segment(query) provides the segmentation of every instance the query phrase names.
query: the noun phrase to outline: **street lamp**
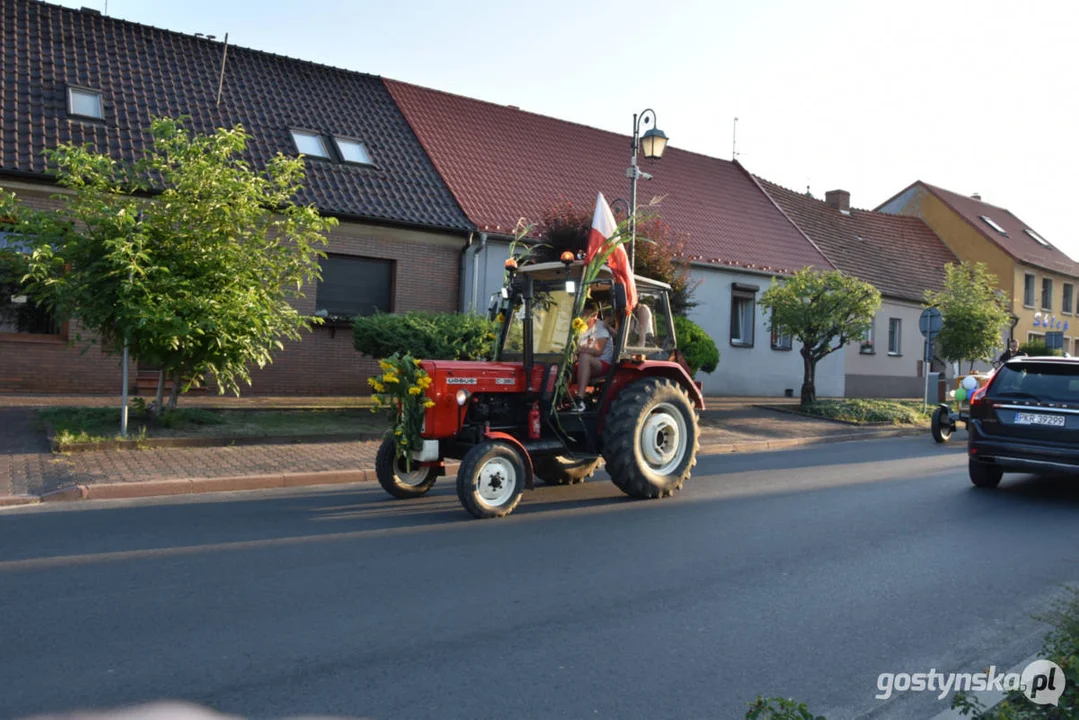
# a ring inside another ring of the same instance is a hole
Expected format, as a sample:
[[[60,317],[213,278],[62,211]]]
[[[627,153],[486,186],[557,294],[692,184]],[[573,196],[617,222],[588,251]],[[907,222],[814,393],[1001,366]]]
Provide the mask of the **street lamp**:
[[[651,179],[651,175],[640,170],[637,164],[638,149],[643,153],[645,158],[656,160],[661,158],[668,140],[667,136],[656,127],[656,114],[652,109],[647,109],[641,113],[634,115],[631,164],[626,173],[631,181],[631,206],[630,211],[631,245],[630,251],[631,273],[635,271],[635,257],[636,209],[637,203],[636,186],[638,178]],[[646,131],[643,136],[639,135],[641,124],[647,125],[650,121],[653,127]]]

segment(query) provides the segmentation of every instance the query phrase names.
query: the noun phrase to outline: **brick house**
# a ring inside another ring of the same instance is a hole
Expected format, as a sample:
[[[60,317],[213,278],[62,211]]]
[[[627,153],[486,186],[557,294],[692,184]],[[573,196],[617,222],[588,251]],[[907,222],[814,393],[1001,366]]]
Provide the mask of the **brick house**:
[[[844,350],[846,394],[851,397],[921,397],[924,392],[924,339],[920,332],[919,323],[925,290],[939,291],[943,288],[946,263],[958,263],[958,259],[922,219],[851,208],[849,192],[841,190],[827,191],[824,201],[761,179],[761,184],[795,225],[811,238],[833,264],[844,273],[871,284],[881,292],[882,304],[866,336],[848,344]],[[932,371],[944,371],[943,364],[933,364]]]
[[[337,314],[420,309],[455,312],[460,306],[460,270],[472,227],[436,171],[380,78],[226,44],[221,40],[192,36],[30,0],[0,0],[3,50],[0,56],[0,111],[2,119],[0,187],[32,205],[46,208],[59,188],[50,182],[42,151],[62,143],[89,144],[119,161],[132,162],[142,153],[151,116],[191,116],[186,125],[197,133],[241,124],[250,135],[249,158],[257,167],[277,153],[307,156],[307,183],[297,202],[311,203],[341,223],[330,235],[320,285],[305,289],[306,299],[296,308],[311,315],[321,308]],[[0,392],[120,392],[120,360],[95,348],[84,354],[66,343],[79,330],[26,312],[26,302],[0,309]],[[365,381],[375,366],[353,349],[351,331],[321,327],[276,355],[273,364],[253,374],[252,394],[352,394],[368,392]]]
[[[478,233],[466,255],[463,279],[466,310],[483,311],[501,282],[509,242],[519,218],[536,223],[550,204],[563,198],[591,212],[598,190],[611,202],[630,197],[627,178],[631,141],[629,137],[501,105],[390,80],[388,87],[419,140]],[[638,183],[638,202],[643,205],[656,196],[664,198],[656,210],[675,232],[687,233],[691,272],[701,283],[694,294],[698,306],[688,314],[713,338],[722,356],[715,373],[697,375],[708,394],[782,396],[787,390],[797,395],[803,375],[803,362],[788,338],[771,337],[757,301],[773,279],[807,266],[831,270],[833,266],[810,239],[793,226],[747,170],[739,164],[669,146],[659,161],[640,160],[642,169],[654,177]],[[820,396],[844,395],[843,353],[833,353],[818,366],[817,387]]]
[[[1020,343],[1045,338],[1048,333],[1061,333],[1064,353],[1079,354],[1079,326],[1074,319],[1079,307],[1076,297],[1076,288],[1079,284],[1079,264],[1007,209],[985,202],[978,194],[966,196],[918,180],[880,205],[878,211],[921,217],[961,260],[973,262],[985,262],[1010,300],[1015,326],[1005,330],[1004,337],[1015,337]]]

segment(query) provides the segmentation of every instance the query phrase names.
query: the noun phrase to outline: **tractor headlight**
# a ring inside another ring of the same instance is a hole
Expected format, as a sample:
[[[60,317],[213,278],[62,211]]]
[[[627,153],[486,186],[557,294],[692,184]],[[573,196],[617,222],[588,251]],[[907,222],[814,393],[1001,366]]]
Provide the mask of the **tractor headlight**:
[[[459,389],[456,394],[456,400],[458,405],[463,407],[468,401],[470,397],[470,392],[464,389]]]

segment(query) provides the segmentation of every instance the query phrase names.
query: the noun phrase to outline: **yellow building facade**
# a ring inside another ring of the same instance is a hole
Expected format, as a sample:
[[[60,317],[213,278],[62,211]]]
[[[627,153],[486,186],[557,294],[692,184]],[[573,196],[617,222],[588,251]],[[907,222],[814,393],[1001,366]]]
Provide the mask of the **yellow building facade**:
[[[1015,326],[1005,330],[1002,347],[1010,335],[1021,342],[1051,339],[1050,333],[1060,333],[1062,351],[1079,356],[1079,324],[1076,317],[1077,305],[1076,288],[1079,284],[1079,265],[1009,211],[982,201],[979,196],[964,196],[918,181],[877,208],[877,211],[921,217],[961,261],[984,263],[997,278],[997,285],[1009,298]]]

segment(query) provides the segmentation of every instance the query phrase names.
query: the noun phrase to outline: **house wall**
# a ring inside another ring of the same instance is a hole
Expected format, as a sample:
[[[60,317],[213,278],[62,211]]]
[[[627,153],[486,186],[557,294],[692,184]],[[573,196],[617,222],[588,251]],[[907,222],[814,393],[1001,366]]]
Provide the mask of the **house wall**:
[[[1019,319],[1014,331],[1014,336],[1021,344],[1028,341],[1031,335],[1036,335],[1042,340],[1047,332],[1062,332],[1064,337],[1064,351],[1074,355],[1078,354],[1075,341],[1079,336],[1079,326],[1076,322],[1076,306],[1079,301],[1079,279],[1051,272],[1028,265],[1017,264],[1014,269],[1014,285],[1017,289],[1014,296],[1013,311]],[[1028,274],[1034,276],[1034,302],[1030,305],[1025,304],[1024,289],[1024,277]],[[1065,283],[1072,284],[1072,299],[1070,312],[1065,312],[1063,305],[1063,287]],[[1042,286],[1044,277],[1053,280],[1052,292],[1047,310]]]
[[[790,389],[795,397],[799,397],[804,373],[804,367],[799,344],[795,341],[791,350],[773,350],[765,311],[757,304],[755,313],[753,347],[736,346],[730,341],[732,289],[734,283],[758,286],[757,301],[770,284],[772,279],[768,276],[708,267],[693,267],[692,274],[700,283],[693,296],[698,305],[688,316],[711,336],[720,352],[720,362],[715,372],[708,374],[701,371],[695,379],[702,382],[706,394],[717,396],[742,396],[781,397]],[[815,380],[818,397],[844,397],[844,352],[836,351],[818,363]]]
[[[916,398],[923,396],[925,379],[921,367],[925,348],[919,325],[920,316],[923,308],[918,304],[883,297],[881,307],[873,320],[874,336],[872,352],[863,352],[860,341],[852,341],[845,347],[846,393],[848,397],[871,397]],[[901,320],[900,346],[898,354],[889,353],[889,325],[892,318]]]
[[[460,258],[466,239],[461,236],[343,222],[327,236],[325,252],[393,260],[392,311],[399,312],[414,310],[456,312],[459,298]],[[286,342],[284,349],[273,354],[273,362],[262,369],[252,368],[252,387],[240,386],[245,395],[353,395],[370,393],[365,379],[377,371],[377,363],[354,350],[351,329],[319,327],[303,333],[303,340]],[[62,337],[0,335],[0,391],[34,393],[99,393],[120,392],[122,381],[120,358],[104,354],[97,346],[81,355],[81,346],[69,348]],[[22,202],[38,208],[56,207],[57,202],[48,198],[57,188],[2,182],[5,191],[15,191]],[[304,296],[293,303],[302,314],[314,313],[317,288],[312,282],[303,288]],[[78,328],[69,328],[68,337],[74,338]]]
[[[494,238],[480,234],[475,234],[471,245],[464,255],[462,287],[462,300],[459,308],[461,312],[484,315],[489,307],[491,294],[499,291],[502,287],[505,269],[505,261],[509,256],[509,242],[501,238]],[[474,277],[480,278],[478,284],[473,281]]]

